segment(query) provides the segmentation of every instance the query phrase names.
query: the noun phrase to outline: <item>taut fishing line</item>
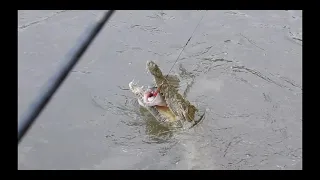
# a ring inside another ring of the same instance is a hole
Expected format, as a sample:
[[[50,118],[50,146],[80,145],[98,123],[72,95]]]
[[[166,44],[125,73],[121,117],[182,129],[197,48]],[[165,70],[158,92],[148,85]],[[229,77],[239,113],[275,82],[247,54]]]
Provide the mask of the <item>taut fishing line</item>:
[[[180,53],[178,57],[175,61],[171,68],[166,76],[167,77],[168,76],[175,65],[185,48],[188,44],[192,38],[194,34],[200,23],[205,15],[205,14],[207,11],[203,14],[203,16],[202,17],[195,28],[191,35],[184,46]]]

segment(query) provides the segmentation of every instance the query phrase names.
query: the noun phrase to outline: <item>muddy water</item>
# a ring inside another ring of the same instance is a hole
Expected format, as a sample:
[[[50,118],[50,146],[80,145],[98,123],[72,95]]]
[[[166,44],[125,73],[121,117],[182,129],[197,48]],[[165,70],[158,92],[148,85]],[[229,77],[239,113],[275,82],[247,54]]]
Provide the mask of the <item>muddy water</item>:
[[[47,107],[18,148],[19,169],[301,169],[302,155],[302,11],[117,11]],[[56,69],[64,55],[72,45],[88,23],[100,16],[102,11],[19,11],[18,28],[18,100],[19,116],[24,111],[41,86]],[[206,112],[205,118],[199,125],[188,131],[180,132],[172,132],[156,123],[152,118],[139,109],[133,95],[128,89],[128,84],[132,79],[139,80],[140,84],[152,83],[152,76],[146,73],[145,64],[147,60],[154,60],[164,72],[168,72],[177,58],[183,47],[199,23],[199,25],[174,68],[172,73],[180,75],[182,91],[187,89],[186,94],[189,100],[202,107]]]

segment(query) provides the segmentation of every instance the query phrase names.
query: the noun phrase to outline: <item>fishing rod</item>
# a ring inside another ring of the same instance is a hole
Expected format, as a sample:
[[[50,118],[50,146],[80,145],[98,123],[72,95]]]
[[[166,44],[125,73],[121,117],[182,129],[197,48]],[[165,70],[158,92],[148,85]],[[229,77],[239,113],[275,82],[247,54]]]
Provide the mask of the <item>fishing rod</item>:
[[[28,109],[18,122],[18,144],[23,137],[31,126],[50,100],[54,94],[66,78],[72,69],[76,64],[90,45],[106,23],[110,18],[114,12],[114,10],[108,10],[104,15],[97,23],[92,26],[89,26],[84,33],[79,39],[76,45],[69,51],[65,57],[65,59],[61,65],[58,70],[47,82],[40,92],[40,94],[30,105]]]

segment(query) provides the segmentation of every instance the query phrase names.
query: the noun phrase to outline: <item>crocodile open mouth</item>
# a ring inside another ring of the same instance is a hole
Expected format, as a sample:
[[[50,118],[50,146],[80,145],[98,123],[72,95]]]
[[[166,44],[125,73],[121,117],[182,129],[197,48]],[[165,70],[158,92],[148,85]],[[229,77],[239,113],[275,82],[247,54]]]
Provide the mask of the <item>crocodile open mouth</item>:
[[[144,96],[143,99],[144,103],[148,106],[164,106],[166,107],[167,105],[163,98],[162,98],[160,93],[156,92],[158,91],[154,89],[148,89],[148,90],[144,92]]]

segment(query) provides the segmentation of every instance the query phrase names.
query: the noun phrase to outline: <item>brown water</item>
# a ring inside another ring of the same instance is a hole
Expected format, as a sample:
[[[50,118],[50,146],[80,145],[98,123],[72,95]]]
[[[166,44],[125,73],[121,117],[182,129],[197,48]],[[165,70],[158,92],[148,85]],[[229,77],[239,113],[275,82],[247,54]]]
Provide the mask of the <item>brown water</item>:
[[[302,11],[117,11],[43,112],[18,148],[19,169],[302,169],[302,40]],[[66,52],[74,45],[75,41],[89,23],[100,16],[103,11],[18,11],[18,100],[19,116],[23,112],[45,82],[55,71]],[[145,64],[147,60],[154,60],[164,72],[168,72],[200,20],[200,24],[173,69],[173,73],[180,74],[183,88],[187,88],[189,83],[188,99],[204,108],[206,115],[202,123],[188,131],[172,133],[149,118],[142,116],[133,95],[128,89],[128,84],[132,79],[139,80],[139,84],[147,84],[152,82],[152,76],[146,73]]]

